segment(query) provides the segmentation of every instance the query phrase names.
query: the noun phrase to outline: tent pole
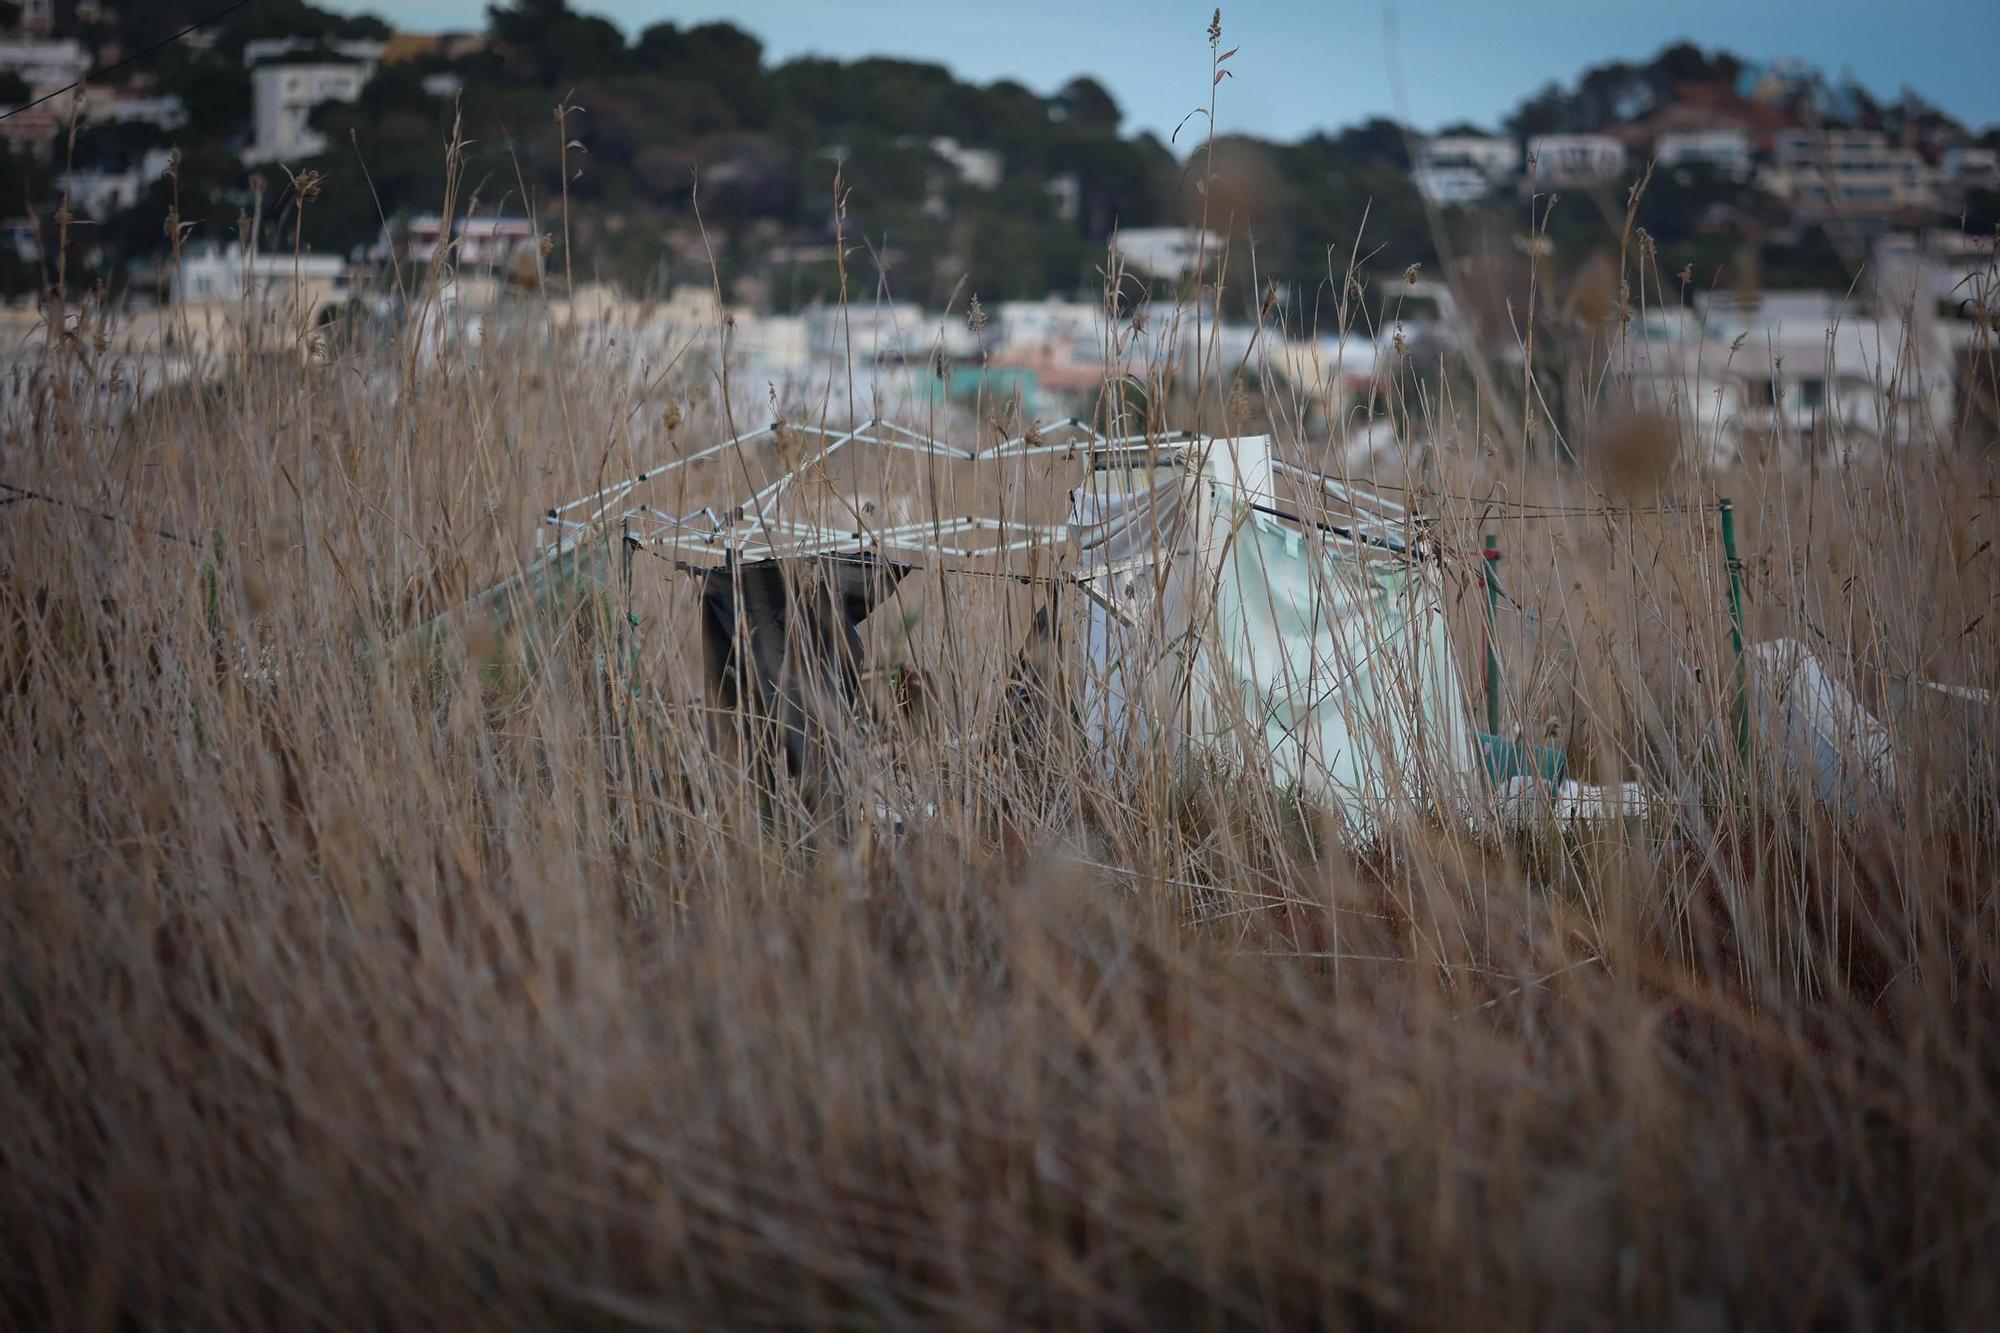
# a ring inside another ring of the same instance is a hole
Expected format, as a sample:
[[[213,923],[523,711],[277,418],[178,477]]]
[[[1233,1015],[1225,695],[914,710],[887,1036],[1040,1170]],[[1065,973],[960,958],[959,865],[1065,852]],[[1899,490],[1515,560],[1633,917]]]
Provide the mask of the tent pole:
[[[1497,609],[1498,591],[1496,567],[1500,557],[1495,534],[1487,534],[1484,539],[1483,568],[1486,597],[1485,641],[1486,697],[1486,724],[1488,733],[1497,739],[1500,732],[1500,669],[1494,637]]]
[[[1732,647],[1735,667],[1735,692],[1733,706],[1735,738],[1739,758],[1747,774],[1750,752],[1747,689],[1744,654],[1741,575],[1743,566],[1737,552],[1733,502],[1724,497],[1719,504],[1720,523],[1729,585],[1729,603]]]

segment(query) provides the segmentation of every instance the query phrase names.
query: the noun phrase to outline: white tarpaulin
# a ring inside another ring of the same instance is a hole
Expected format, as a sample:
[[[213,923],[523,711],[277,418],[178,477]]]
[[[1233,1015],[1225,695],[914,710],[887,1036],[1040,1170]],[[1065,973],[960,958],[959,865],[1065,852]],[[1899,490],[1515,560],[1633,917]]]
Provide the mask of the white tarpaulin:
[[[1185,467],[1101,472],[1073,496],[1072,527],[1078,532],[1092,595],[1083,711],[1092,742],[1108,758],[1161,737],[1179,750],[1192,746],[1270,777],[1341,814],[1356,837],[1379,831],[1385,814],[1467,809],[1480,783],[1478,755],[1447,636],[1436,562],[1354,538],[1363,523],[1341,527],[1279,509],[1265,440],[1218,440]]]
[[[1785,637],[1754,645],[1744,650],[1759,697],[1759,731],[1764,747],[1789,771],[1803,771],[1818,802],[1856,806],[1876,792],[1892,791],[1896,781],[1894,756],[1889,731],[1800,641]]]

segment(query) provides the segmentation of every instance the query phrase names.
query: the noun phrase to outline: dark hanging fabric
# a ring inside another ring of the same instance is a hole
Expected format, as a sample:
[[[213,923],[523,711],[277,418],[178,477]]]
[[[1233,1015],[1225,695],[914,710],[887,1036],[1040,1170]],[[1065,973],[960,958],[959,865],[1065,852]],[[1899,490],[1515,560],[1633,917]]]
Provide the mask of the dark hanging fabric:
[[[706,570],[702,591],[702,630],[708,689],[717,708],[744,717],[760,755],[782,758],[784,767],[814,802],[825,793],[831,743],[846,733],[854,717],[861,658],[859,626],[908,571],[905,567],[866,556],[797,558]]]
[[[1061,680],[1062,625],[1056,589],[1052,587],[1044,604],[1038,607],[1009,673],[1005,698],[1011,726],[1018,743],[1044,728],[1048,715],[1056,704],[1068,698]]]

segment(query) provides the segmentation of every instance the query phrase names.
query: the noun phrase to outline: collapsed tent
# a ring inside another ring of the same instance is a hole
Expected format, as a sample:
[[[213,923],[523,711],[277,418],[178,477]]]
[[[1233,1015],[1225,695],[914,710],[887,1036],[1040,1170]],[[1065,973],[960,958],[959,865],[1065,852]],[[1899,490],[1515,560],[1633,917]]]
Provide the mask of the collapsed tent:
[[[1352,836],[1367,837],[1405,815],[1469,816],[1485,779],[1446,628],[1441,564],[1420,519],[1393,502],[1273,458],[1268,438],[1105,437],[1074,419],[979,451],[958,448],[874,419],[846,432],[780,424],[682,456],[547,512],[562,541],[619,524],[629,547],[645,547],[702,577],[703,635],[711,701],[775,733],[793,776],[817,772],[854,701],[861,622],[910,567],[1074,585],[1084,593],[1083,665],[1069,709],[1106,765],[1124,765],[1143,752],[1213,760],[1269,779],[1336,813]],[[1002,504],[1001,516],[943,512],[940,500],[979,490],[931,491],[926,515],[877,482],[871,495],[827,485],[829,459],[868,450],[922,459],[926,478],[941,464],[1005,465],[983,493]],[[644,500],[665,477],[729,454],[738,464],[773,440],[784,463],[777,472],[733,465],[752,489],[742,501],[679,513]],[[1027,488],[1008,470],[1030,460],[1067,471],[1069,482]],[[1039,496],[1059,501],[1067,490],[1066,522],[1024,521]],[[1043,657],[1058,641],[1046,615],[1037,619]]]

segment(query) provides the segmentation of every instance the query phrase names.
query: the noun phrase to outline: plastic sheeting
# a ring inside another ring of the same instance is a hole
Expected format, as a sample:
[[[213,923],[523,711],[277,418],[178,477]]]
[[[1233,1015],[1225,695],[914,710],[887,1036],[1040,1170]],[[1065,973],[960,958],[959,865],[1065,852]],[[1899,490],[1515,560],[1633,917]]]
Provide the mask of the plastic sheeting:
[[[1758,729],[1762,745],[1786,771],[1800,773],[1808,783],[1815,801],[1857,808],[1875,793],[1893,790],[1897,778],[1890,732],[1799,640],[1783,638],[1753,645],[1744,651],[1759,696]]]
[[[1549,825],[1599,825],[1621,820],[1650,820],[1664,803],[1636,781],[1608,785],[1586,784],[1568,778],[1552,782],[1523,774],[1506,780],[1498,790],[1498,815],[1503,826],[1518,829]]]
[[[1202,657],[1213,696],[1210,743],[1248,739],[1246,761],[1260,744],[1274,777],[1333,802],[1358,832],[1373,828],[1380,810],[1433,801],[1457,806],[1468,781],[1477,782],[1479,760],[1448,640],[1436,567],[1415,561],[1359,557],[1264,514],[1217,514],[1232,529],[1217,573],[1213,636]]]
[[[1244,768],[1255,768],[1341,815],[1352,836],[1369,837],[1389,814],[1465,810],[1479,788],[1480,761],[1446,631],[1437,565],[1400,552],[1383,552],[1269,511],[1269,464],[1258,465],[1262,441],[1220,441],[1204,467],[1099,474],[1073,496],[1071,524],[1078,531],[1091,593],[1083,712],[1091,742],[1109,762],[1156,741],[1211,753]]]

